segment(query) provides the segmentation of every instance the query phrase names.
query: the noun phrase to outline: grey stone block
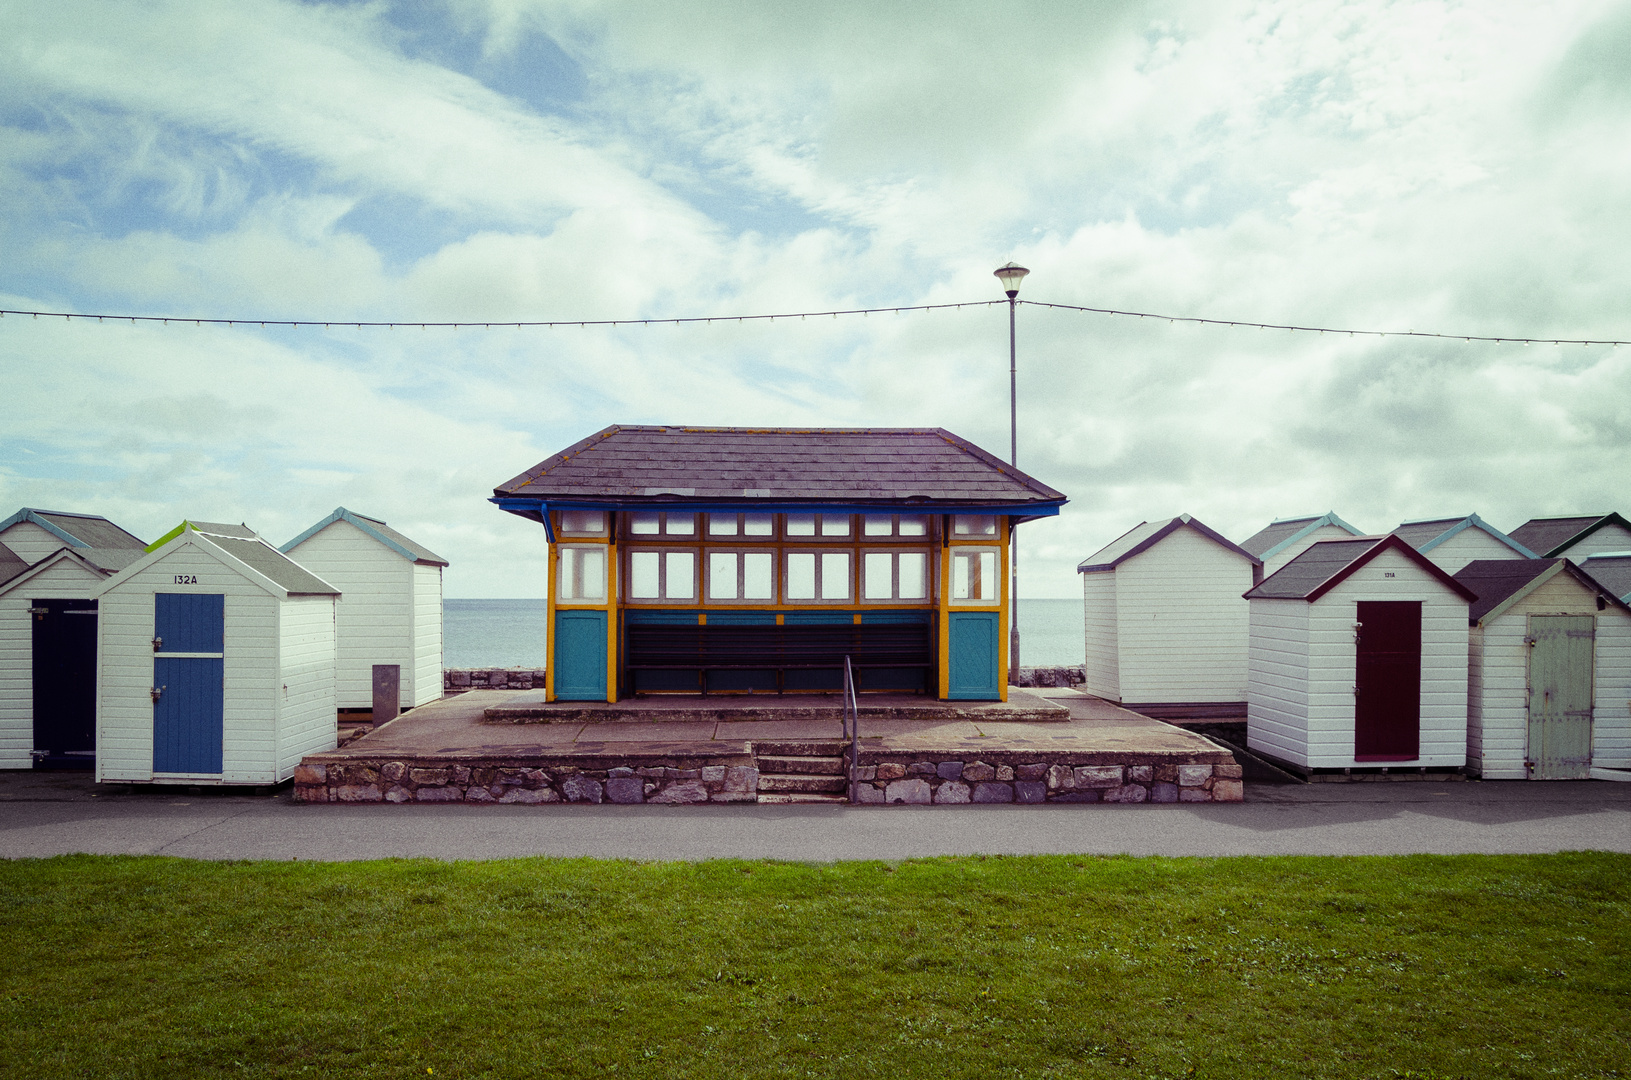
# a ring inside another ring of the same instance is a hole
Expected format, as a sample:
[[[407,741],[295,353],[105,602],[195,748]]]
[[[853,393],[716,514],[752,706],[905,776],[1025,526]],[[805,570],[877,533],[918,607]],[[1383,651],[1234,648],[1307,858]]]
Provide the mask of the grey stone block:
[[[1074,769],[1075,788],[1108,788],[1119,787],[1122,781],[1122,767],[1118,765],[1111,766],[1082,766]]]
[[[1198,787],[1204,785],[1211,777],[1213,767],[1209,764],[1186,764],[1178,766],[1178,782],[1181,787]]]
[[[960,761],[947,761],[938,763],[936,773],[942,780],[958,780],[962,775],[964,763]]]
[[[1154,781],[1151,786],[1149,801],[1153,803],[1175,803],[1179,801],[1179,789],[1176,784],[1163,781]]]
[[[885,792],[872,783],[862,783],[857,785],[858,802],[862,804],[882,804],[886,802]]]
[[[566,801],[573,802],[601,803],[603,798],[602,786],[597,780],[575,774],[561,781],[560,787]]]
[[[937,764],[930,762],[916,762],[907,767],[905,773],[906,777],[925,777],[938,776]]]
[[[977,761],[965,766],[962,771],[962,779],[972,783],[978,783],[991,780],[995,776],[996,770],[990,765],[981,761]]]
[[[886,788],[885,801],[892,804],[927,804],[931,802],[932,794],[929,782],[919,777],[913,777],[892,782]]]
[[[1023,781],[1037,781],[1044,780],[1048,774],[1049,766],[1045,763],[1030,763],[1017,766],[1015,770],[1016,778]]]
[[[625,778],[632,777],[636,775],[633,768],[625,766],[615,767],[608,770],[608,776],[612,778]]]
[[[1008,783],[994,782],[978,782],[974,787],[971,802],[976,803],[1009,803],[1013,801],[1014,795],[1013,789]]]
[[[605,786],[605,795],[608,801],[618,804],[630,804],[644,802],[644,779],[631,775],[618,775],[607,779]],[[632,774],[632,769],[622,771]]]
[[[1129,766],[1127,770],[1127,778],[1128,782],[1147,783],[1152,781],[1153,767],[1149,765]]]
[[[686,804],[708,802],[709,794],[705,784],[699,779],[675,782],[655,794],[647,801],[656,804]]]
[[[957,780],[945,780],[934,790],[933,801],[938,804],[968,804],[971,800],[971,789],[967,784]]]
[[[1036,804],[1046,802],[1047,792],[1046,784],[1041,781],[1022,781],[1015,781],[1014,787],[1017,802],[1025,804]]]

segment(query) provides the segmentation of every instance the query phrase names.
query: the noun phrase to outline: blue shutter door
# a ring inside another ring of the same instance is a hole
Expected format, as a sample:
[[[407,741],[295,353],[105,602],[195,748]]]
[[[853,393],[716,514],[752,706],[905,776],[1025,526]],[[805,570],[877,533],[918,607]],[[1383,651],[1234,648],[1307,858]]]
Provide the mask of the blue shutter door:
[[[224,695],[223,690],[224,594],[167,594],[155,594],[155,627],[154,688],[162,688],[154,705],[153,772],[157,773],[220,774],[223,769]]]
[[[556,611],[553,641],[554,694],[558,700],[606,700],[607,625],[605,611]]]
[[[998,682],[998,636],[999,614],[995,612],[952,612],[949,616],[948,698],[954,700],[996,700],[1000,697]]]

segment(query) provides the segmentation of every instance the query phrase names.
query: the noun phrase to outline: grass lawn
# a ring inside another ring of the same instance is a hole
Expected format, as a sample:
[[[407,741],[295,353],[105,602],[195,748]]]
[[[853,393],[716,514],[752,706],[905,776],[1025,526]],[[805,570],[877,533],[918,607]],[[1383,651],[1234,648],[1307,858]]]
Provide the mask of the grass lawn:
[[[0,863],[0,1075],[173,1077],[291,1075],[562,1077],[1631,1077],[1631,855],[1580,853],[1533,857],[1281,858],[951,858],[829,865],[735,862],[653,864],[539,859],[489,862],[211,863],[167,859],[78,857]]]

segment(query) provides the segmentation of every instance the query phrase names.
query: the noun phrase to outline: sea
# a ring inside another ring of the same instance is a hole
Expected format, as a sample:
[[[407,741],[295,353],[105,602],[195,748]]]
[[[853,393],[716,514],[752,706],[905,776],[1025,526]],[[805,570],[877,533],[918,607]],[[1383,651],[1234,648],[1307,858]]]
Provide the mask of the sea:
[[[444,599],[444,664],[451,668],[504,667],[546,667],[547,654],[547,602],[541,599]],[[1021,633],[1021,659],[1024,666],[1069,666],[1082,664],[1085,653],[1083,610],[1081,599],[1020,599],[1019,604],[1019,625]]]

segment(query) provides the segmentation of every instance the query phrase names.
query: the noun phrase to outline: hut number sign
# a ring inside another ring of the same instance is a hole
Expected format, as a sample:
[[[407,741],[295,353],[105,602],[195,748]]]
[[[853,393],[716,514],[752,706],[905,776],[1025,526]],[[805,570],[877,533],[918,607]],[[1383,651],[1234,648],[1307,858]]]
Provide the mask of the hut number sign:
[[[198,578],[196,574],[176,574],[174,577],[174,584],[189,584],[194,585],[198,584]]]

